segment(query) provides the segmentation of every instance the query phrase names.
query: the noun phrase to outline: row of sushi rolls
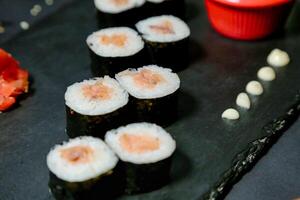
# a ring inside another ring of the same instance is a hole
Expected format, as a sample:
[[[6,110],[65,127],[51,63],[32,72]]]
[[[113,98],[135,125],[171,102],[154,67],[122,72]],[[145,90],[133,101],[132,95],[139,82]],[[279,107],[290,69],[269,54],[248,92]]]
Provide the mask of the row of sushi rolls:
[[[87,37],[86,42],[90,53],[93,78],[72,84],[67,89],[65,93],[66,117],[66,132],[70,139],[53,147],[47,155],[47,165],[50,171],[49,186],[50,191],[56,199],[82,199],[86,200],[101,199],[114,199],[123,194],[134,194],[148,192],[158,189],[169,183],[172,158],[176,148],[176,143],[172,135],[163,128],[174,122],[177,116],[177,102],[180,80],[176,72],[185,68],[187,64],[188,39],[191,31],[182,18],[184,14],[184,0],[178,0],[116,0],[94,0],[100,29]]]
[[[161,188],[170,182],[170,173],[173,155],[176,149],[176,143],[173,136],[164,129],[176,121],[180,79],[176,72],[186,69],[188,62],[188,47],[190,30],[185,21],[185,0],[94,0],[96,13],[100,30],[90,34],[86,40],[87,48],[90,53],[93,78],[72,84],[66,90],[65,94],[66,116],[66,132],[70,139],[53,147],[48,154],[46,160],[49,171],[49,188],[52,195],[59,200],[75,200],[114,199],[123,194],[134,194],[148,192]],[[14,104],[18,95],[28,91],[28,72],[20,67],[20,63],[4,50],[0,49],[0,111],[6,110]],[[287,54],[275,49],[268,58],[268,63],[273,66],[280,67],[288,64],[289,58]],[[272,68],[264,68],[259,71],[258,76],[261,80],[270,81],[275,79],[275,73]],[[245,90],[250,94],[258,95],[262,94],[262,86],[257,82],[251,81]],[[250,100],[244,92],[238,96],[237,102],[238,106],[250,109]],[[229,109],[222,114],[222,118],[233,119],[239,119],[237,110]]]

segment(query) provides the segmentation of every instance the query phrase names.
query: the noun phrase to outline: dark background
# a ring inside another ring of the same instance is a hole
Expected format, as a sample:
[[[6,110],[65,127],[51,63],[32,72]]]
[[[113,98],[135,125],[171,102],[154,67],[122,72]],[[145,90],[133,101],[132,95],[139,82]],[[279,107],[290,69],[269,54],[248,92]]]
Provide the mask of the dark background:
[[[179,75],[183,80],[184,98],[181,98],[181,114],[186,116],[168,130],[174,132],[180,144],[194,160],[189,164],[184,160],[186,155],[177,156],[177,167],[194,173],[181,173],[185,178],[159,192],[142,196],[136,196],[131,199],[173,199],[178,194],[177,199],[197,199],[214,183],[224,170],[230,166],[230,158],[243,149],[247,143],[260,136],[260,128],[267,122],[282,113],[292,101],[294,95],[299,88],[299,56],[300,6],[297,2],[285,32],[265,40],[251,43],[234,41],[223,38],[211,30],[208,25],[202,2],[190,1],[188,5],[188,17],[192,32],[192,38],[196,41],[191,44],[191,67]],[[89,61],[84,43],[86,35],[95,29],[95,20],[91,13],[92,1],[56,0],[53,5],[47,6],[44,1],[36,0],[0,0],[0,20],[6,31],[0,35],[0,46],[13,53],[32,74],[31,94],[22,100],[18,108],[0,115],[0,199],[8,200],[19,199],[51,199],[46,190],[48,177],[45,162],[45,157],[50,147],[66,138],[64,131],[63,95],[66,86],[74,82],[90,76],[88,65]],[[298,180],[300,176],[300,148],[298,144],[300,140],[300,121],[298,121],[274,146],[266,156],[235,186],[226,199],[252,200],[256,199],[271,200],[293,199],[300,196],[300,184]],[[286,49],[292,56],[292,65],[278,73],[278,79],[271,86],[265,85],[267,94],[260,100],[255,100],[254,107],[248,114],[243,112],[239,124],[226,124],[218,118],[223,109],[234,104],[234,96],[242,90],[245,83],[255,77],[255,72],[263,65],[267,52],[276,47]],[[30,16],[30,10],[36,3],[42,6],[42,12],[36,17]],[[28,31],[22,31],[19,26],[19,21],[27,20],[32,28]],[[173,195],[167,193],[179,185],[190,187],[190,189],[176,189]],[[192,143],[191,137],[196,137]]]

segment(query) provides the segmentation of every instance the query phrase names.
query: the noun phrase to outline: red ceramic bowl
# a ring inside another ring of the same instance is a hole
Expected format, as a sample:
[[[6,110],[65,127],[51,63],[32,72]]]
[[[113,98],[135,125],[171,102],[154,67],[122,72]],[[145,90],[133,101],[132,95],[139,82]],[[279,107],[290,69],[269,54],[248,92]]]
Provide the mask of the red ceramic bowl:
[[[286,20],[290,12],[295,0],[205,0],[206,8],[209,20],[212,26],[215,30],[221,34],[234,39],[247,40],[251,40],[260,39],[265,37],[273,33],[284,26]]]

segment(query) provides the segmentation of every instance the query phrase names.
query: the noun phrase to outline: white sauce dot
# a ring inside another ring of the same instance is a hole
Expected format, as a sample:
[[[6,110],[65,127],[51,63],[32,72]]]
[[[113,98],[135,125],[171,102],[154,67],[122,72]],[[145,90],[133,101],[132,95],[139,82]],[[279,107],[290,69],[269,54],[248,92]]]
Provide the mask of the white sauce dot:
[[[269,55],[268,54],[267,60],[268,64],[274,67],[283,67],[287,65],[290,61],[289,55],[286,52],[279,49],[274,49],[274,51],[273,49]]]
[[[264,81],[271,81],[275,79],[276,78],[276,74],[273,68],[266,66],[267,67],[262,67],[258,72],[257,74],[258,78]]]
[[[42,7],[38,4],[34,5],[32,9],[31,8],[30,12],[32,16],[36,16],[42,11]]]
[[[33,7],[33,9],[37,11],[38,12],[42,11],[42,7],[38,4],[35,4]]]
[[[54,4],[54,0],[45,0],[46,5],[50,6]]]
[[[229,108],[225,110],[222,114],[222,118],[231,120],[235,120],[239,119],[239,115],[240,116],[238,111],[232,108]]]
[[[20,27],[24,30],[28,30],[30,26],[28,22],[24,21],[21,21],[19,25],[20,25]]]
[[[263,92],[263,88],[260,82],[256,81],[251,81],[247,84],[246,89],[246,90],[249,94],[254,95],[261,95]]]
[[[239,106],[246,109],[250,109],[251,104],[249,96],[247,95],[248,94],[243,92],[241,93],[237,96],[236,103]]]
[[[32,16],[36,16],[40,13],[39,12],[33,9],[32,10],[31,8],[30,13]]]

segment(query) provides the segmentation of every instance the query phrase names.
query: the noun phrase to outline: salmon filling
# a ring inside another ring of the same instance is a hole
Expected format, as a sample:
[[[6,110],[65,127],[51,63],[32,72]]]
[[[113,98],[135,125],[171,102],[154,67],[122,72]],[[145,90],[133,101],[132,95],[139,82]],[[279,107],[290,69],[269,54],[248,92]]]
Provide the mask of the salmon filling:
[[[127,40],[127,36],[124,34],[114,34],[110,36],[106,35],[104,35],[100,36],[100,42],[104,45],[113,45],[119,47],[123,47],[125,44]]]
[[[120,136],[119,140],[123,149],[124,149],[128,152],[133,153],[144,153],[153,151],[159,149],[160,145],[160,141],[158,138],[148,135],[136,135],[126,134],[126,133],[121,136]]]
[[[176,33],[174,32],[172,23],[170,21],[166,21],[158,25],[150,25],[150,29],[159,34],[172,34]]]
[[[61,156],[63,159],[68,161],[73,164],[82,164],[87,163],[91,161],[91,157],[93,153],[93,151],[90,147],[86,146],[75,146],[73,147],[72,147],[61,150]]]
[[[117,6],[123,6],[127,5],[129,1],[127,0],[112,0],[112,3],[116,5]]]
[[[112,89],[107,86],[106,87],[103,83],[99,83],[99,82],[92,85],[84,85],[82,88],[83,94],[84,96],[94,100],[96,99],[101,100],[106,100],[111,98],[112,93]]]
[[[134,75],[133,79],[136,85],[140,86],[141,87],[145,87],[151,89],[153,88],[160,83],[164,81],[164,78],[159,74],[147,69],[142,69],[141,71],[135,74]]]

